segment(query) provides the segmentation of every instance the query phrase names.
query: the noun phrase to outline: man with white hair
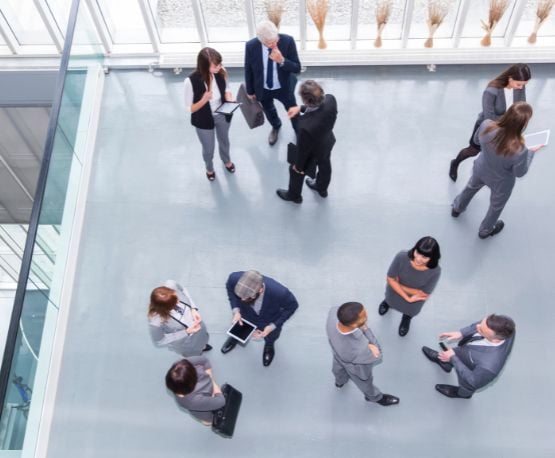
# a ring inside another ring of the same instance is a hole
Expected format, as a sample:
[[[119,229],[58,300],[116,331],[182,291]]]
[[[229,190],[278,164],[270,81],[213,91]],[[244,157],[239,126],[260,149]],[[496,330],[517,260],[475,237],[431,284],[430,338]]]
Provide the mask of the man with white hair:
[[[295,76],[302,69],[293,37],[283,34],[279,34],[276,26],[271,21],[263,21],[258,24],[257,31],[257,36],[246,43],[245,54],[245,75],[246,91],[249,98],[258,100],[262,106],[269,122],[272,126],[272,130],[269,136],[269,144],[273,145],[277,142],[279,130],[282,124],[274,104],[274,99],[279,100],[284,106],[286,110],[296,105],[294,91],[297,80]],[[297,118],[292,118],[291,122],[295,131],[297,130]]]

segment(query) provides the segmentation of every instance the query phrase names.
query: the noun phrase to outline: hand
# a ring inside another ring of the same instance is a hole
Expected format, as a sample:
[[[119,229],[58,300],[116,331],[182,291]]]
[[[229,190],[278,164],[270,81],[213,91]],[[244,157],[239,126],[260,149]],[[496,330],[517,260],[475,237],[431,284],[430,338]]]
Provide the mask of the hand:
[[[546,145],[540,145],[536,146],[529,148],[530,151],[534,153],[536,152],[545,146]]]
[[[222,394],[220,386],[214,382],[213,383],[213,392],[212,396],[216,396],[218,394]]]
[[[260,329],[255,330],[252,337],[256,340],[262,339],[272,332],[274,328],[270,325],[267,325],[262,332]]]
[[[462,334],[459,330],[454,332],[444,332],[439,335],[439,339],[442,340],[452,341],[453,340],[458,340],[462,338]]]
[[[284,61],[285,60],[282,54],[278,48],[277,46],[273,48],[269,56],[272,60],[279,64],[282,64]]]
[[[196,309],[192,309],[191,312],[193,318],[195,322],[196,322],[200,323],[202,320],[200,313]]]
[[[201,101],[205,103],[209,102],[212,98],[212,91],[208,91],[208,89],[203,95],[201,99]]]
[[[287,113],[289,119],[296,117],[300,113],[301,109],[300,106],[294,106],[290,108],[289,109]]]
[[[293,171],[299,174],[304,175],[304,172],[297,169],[295,165],[292,166]]]
[[[195,321],[192,326],[189,326],[186,330],[186,331],[189,335],[193,334],[197,332],[201,329],[201,322],[199,322]]]
[[[454,350],[450,348],[446,351],[443,351],[438,353],[438,357],[441,361],[445,362],[449,362],[450,360],[455,354]]]
[[[409,295],[407,301],[410,303],[412,303],[425,300],[428,298],[428,294],[421,292],[419,292],[412,295]]]
[[[232,319],[232,323],[234,324],[238,322],[241,327],[243,325],[241,313],[238,311],[236,312],[235,312]]]
[[[375,358],[379,358],[380,356],[380,352],[377,346],[373,344],[368,344],[368,347],[370,351],[371,351]]]
[[[256,95],[254,94],[251,95],[247,94],[247,98],[248,96],[249,100],[254,101],[256,100]]]

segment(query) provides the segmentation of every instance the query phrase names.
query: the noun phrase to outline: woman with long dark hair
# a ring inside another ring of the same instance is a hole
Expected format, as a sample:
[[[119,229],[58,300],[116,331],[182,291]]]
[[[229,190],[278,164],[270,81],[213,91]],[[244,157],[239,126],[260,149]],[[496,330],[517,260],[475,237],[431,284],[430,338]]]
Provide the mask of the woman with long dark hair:
[[[483,239],[501,232],[504,226],[504,222],[498,219],[511,194],[517,177],[521,177],[526,174],[533,158],[533,153],[540,149],[543,145],[528,149],[525,144],[522,134],[532,116],[532,107],[525,102],[516,102],[508,110],[498,121],[486,120],[482,123],[475,136],[474,141],[481,145],[482,152],[474,162],[472,175],[464,190],[456,197],[452,205],[452,216],[457,217],[464,211],[475,194],[485,185],[490,188],[491,192],[489,209],[479,228],[479,237]]]
[[[441,256],[439,244],[433,237],[427,236],[417,241],[412,249],[400,251],[395,257],[390,266],[387,273],[387,282],[384,301],[379,305],[378,313],[384,315],[392,308],[402,313],[402,319],[398,331],[400,336],[405,336],[409,331],[411,319],[420,312],[425,302],[433,291],[441,275],[441,269],[438,263]]]
[[[461,150],[456,157],[450,164],[449,175],[453,182],[457,180],[459,164],[470,157],[476,156],[480,151],[480,145],[476,143],[474,139],[477,131],[480,126],[485,119],[489,119],[495,121],[499,119],[514,102],[526,101],[526,94],[525,87],[527,83],[531,78],[531,72],[529,66],[525,64],[520,63],[513,65],[507,69],[490,82],[483,93],[482,100],[482,112],[479,114],[469,141],[469,145]]]
[[[227,86],[227,73],[222,64],[222,58],[219,52],[212,48],[204,47],[197,56],[197,68],[185,80],[185,106],[191,113],[191,123],[196,129],[197,134],[202,146],[202,153],[206,168],[206,175],[209,181],[214,181],[216,176],[213,166],[213,159],[215,147],[215,136],[218,142],[220,157],[227,171],[231,173],[235,173],[235,166],[230,158],[229,129],[232,115],[225,115],[214,111],[224,102],[234,100]]]

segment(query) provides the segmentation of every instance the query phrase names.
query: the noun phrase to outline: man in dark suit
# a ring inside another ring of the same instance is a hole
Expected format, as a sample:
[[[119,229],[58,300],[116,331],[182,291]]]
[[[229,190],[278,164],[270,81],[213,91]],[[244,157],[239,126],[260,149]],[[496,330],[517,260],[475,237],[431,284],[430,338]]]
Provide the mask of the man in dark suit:
[[[275,354],[274,343],[279,338],[283,324],[289,319],[298,307],[298,303],[295,297],[286,287],[269,277],[263,276],[258,271],[251,270],[244,272],[234,272],[229,275],[226,285],[229,300],[233,315],[233,321],[242,324],[242,318],[256,325],[257,329],[253,335],[254,340],[264,338],[265,342],[263,353],[263,366],[270,366]],[[222,353],[227,353],[235,347],[238,341],[230,336],[221,348]]]
[[[246,91],[249,98],[258,100],[262,106],[269,122],[272,126],[272,130],[269,136],[269,144],[273,145],[277,142],[279,130],[282,124],[274,104],[274,99],[279,100],[284,106],[286,110],[296,105],[294,90],[297,81],[295,75],[302,71],[294,39],[290,35],[279,34],[275,25],[269,21],[261,21],[257,28],[257,36],[246,43],[244,64],[245,74]],[[296,131],[296,119],[291,119],[293,127]]]
[[[476,390],[485,386],[494,380],[500,373],[512,349],[515,333],[515,323],[511,318],[500,315],[491,314],[481,321],[461,329],[460,331],[440,333],[440,339],[459,340],[457,348],[449,348],[445,351],[438,352],[428,347],[422,347],[422,351],[429,360],[437,364],[446,372],[450,372],[454,366],[458,377],[459,387],[440,383],[434,387],[443,395],[454,398],[470,398]]]
[[[277,189],[277,195],[284,200],[300,204],[302,200],[302,188],[305,175],[312,176],[316,175],[316,179],[306,178],[307,185],[312,189],[318,192],[320,196],[324,198],[328,196],[327,189],[331,179],[331,152],[336,140],[333,131],[337,116],[337,105],[335,97],[329,94],[325,94],[321,86],[313,80],[307,80],[301,85],[299,93],[303,101],[303,107],[293,107],[288,111],[288,115],[294,118],[298,117],[298,132],[295,162],[289,168],[290,177],[288,189]],[[317,167],[317,174],[314,173]]]

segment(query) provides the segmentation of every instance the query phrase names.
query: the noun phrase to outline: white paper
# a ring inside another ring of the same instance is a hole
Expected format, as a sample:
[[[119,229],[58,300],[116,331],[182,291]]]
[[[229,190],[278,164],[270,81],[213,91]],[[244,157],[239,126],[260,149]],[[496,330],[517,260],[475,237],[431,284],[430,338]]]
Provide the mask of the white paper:
[[[529,149],[530,148],[543,145],[547,145],[549,140],[550,134],[550,130],[546,130],[538,132],[532,133],[524,136],[526,145]]]

